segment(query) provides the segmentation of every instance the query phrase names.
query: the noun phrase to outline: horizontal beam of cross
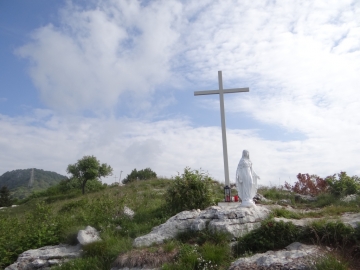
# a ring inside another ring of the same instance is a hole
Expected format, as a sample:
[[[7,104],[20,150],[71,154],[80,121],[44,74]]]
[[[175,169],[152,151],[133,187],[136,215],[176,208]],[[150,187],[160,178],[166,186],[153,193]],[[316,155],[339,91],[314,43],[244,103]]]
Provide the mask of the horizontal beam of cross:
[[[194,92],[194,96],[204,95],[219,94],[220,92],[220,90],[206,90],[202,91],[196,91]],[[249,92],[249,88],[235,88],[231,89],[223,89],[223,92],[224,94],[229,93],[246,92]]]

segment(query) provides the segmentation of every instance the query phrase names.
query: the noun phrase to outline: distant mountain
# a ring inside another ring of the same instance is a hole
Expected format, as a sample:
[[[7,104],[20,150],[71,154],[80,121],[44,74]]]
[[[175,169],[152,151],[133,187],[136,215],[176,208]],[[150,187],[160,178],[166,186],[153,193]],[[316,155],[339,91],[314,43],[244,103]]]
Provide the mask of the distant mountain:
[[[14,198],[22,199],[30,195],[34,191],[40,191],[46,189],[51,186],[58,184],[62,179],[66,179],[67,177],[54,172],[37,169],[21,169],[5,172],[0,178],[0,188],[3,186],[7,186],[11,193]]]

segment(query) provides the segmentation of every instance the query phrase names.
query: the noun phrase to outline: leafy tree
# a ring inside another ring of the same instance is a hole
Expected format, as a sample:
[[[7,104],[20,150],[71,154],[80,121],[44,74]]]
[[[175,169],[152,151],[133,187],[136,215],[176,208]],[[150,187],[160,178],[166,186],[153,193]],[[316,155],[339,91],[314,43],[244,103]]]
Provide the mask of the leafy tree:
[[[133,169],[131,173],[127,175],[127,177],[122,181],[124,184],[132,182],[138,179],[139,180],[146,180],[150,179],[157,178],[157,174],[149,168],[148,168],[138,171],[135,169]]]
[[[10,192],[7,186],[3,186],[0,190],[0,207],[6,207],[11,206],[12,202],[10,195]]]
[[[108,165],[106,163],[100,164],[100,161],[95,158],[97,157],[91,156],[84,156],[83,158],[78,160],[77,163],[68,165],[67,170],[68,173],[72,174],[72,178],[78,180],[81,184],[83,195],[85,192],[85,188],[87,181],[99,181],[99,177],[104,177],[112,174],[112,168]]]

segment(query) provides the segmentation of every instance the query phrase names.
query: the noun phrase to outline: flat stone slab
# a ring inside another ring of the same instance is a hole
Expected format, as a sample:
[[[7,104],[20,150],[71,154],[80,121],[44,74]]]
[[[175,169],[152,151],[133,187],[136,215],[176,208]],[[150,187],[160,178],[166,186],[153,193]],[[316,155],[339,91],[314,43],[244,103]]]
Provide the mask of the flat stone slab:
[[[337,218],[333,217],[326,218],[326,221],[331,221],[333,222],[338,220],[354,228],[356,228],[360,223],[360,213],[344,213],[344,214]],[[291,222],[295,225],[300,227],[304,227],[315,221],[324,220],[324,218],[310,218],[296,219],[278,218],[274,218],[275,221]]]
[[[320,247],[312,245],[308,245],[302,244],[298,242],[294,242],[288,246],[284,249],[279,251],[268,251],[264,253],[256,254],[250,257],[241,258],[232,263],[229,270],[262,269],[300,269],[304,270],[307,269],[311,270],[311,265],[314,259],[320,255],[325,253]]]
[[[208,226],[209,229],[227,233],[232,237],[239,237],[260,226],[262,220],[268,217],[271,211],[262,206],[258,206],[251,208],[247,208],[239,207],[239,204],[234,204],[234,206],[228,206],[224,207],[216,206],[212,206],[202,211],[198,210],[186,211],[181,212],[174,216],[164,223],[158,226],[153,228],[149,234],[136,238],[133,243],[134,247],[148,246],[161,243],[165,240],[174,238],[178,233],[189,230],[199,231],[204,229]]]
[[[63,244],[53,246],[46,246],[38,249],[34,249],[26,251],[19,255],[17,261],[11,265],[5,268],[5,270],[40,269],[45,269],[53,265],[75,258],[80,257],[82,251],[80,245],[75,246],[71,246]]]

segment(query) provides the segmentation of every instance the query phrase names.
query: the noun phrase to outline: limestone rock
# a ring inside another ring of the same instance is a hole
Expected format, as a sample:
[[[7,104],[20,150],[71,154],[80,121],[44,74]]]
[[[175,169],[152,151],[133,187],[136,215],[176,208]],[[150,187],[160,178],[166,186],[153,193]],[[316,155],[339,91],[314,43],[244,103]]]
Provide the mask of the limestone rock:
[[[344,213],[340,218],[341,221],[345,224],[349,225],[354,228],[360,226],[360,213]]]
[[[348,202],[355,201],[357,199],[357,195],[356,194],[353,194],[346,196],[340,199],[340,200],[344,202]]]
[[[309,202],[316,201],[317,199],[318,198],[310,195],[295,194],[295,201],[298,202],[304,201]]]
[[[240,237],[254,229],[260,227],[261,221],[267,218],[270,212],[267,208],[259,206],[251,208],[236,207],[232,208],[217,209],[215,216],[216,217],[209,222],[209,228],[213,230],[220,231],[228,233],[233,237]],[[212,208],[204,210],[206,212]]]
[[[5,268],[5,270],[20,270],[25,269],[29,270],[36,269],[46,269],[53,265],[61,263],[74,258],[80,257],[82,251],[80,245],[72,246],[62,244],[54,246],[47,246],[37,249],[30,250],[26,251],[19,255],[17,261],[11,265]]]
[[[310,245],[305,245],[298,242],[295,242],[286,247],[284,250],[276,251],[268,251],[265,253],[260,253],[253,256],[239,259],[232,263],[229,270],[252,269],[300,269],[304,270],[306,269],[310,269],[312,261],[315,257],[323,254],[324,253],[318,246]]]
[[[291,205],[291,200],[287,199],[281,199],[283,200],[279,200],[278,203],[278,204],[286,206]]]
[[[191,211],[183,211],[172,217],[167,221],[165,223],[155,227],[152,230],[149,234],[136,238],[133,243],[133,247],[149,246],[155,243],[161,243],[165,240],[170,239],[175,237],[178,232],[186,231],[186,230],[190,229],[192,222],[201,214],[196,210]]]
[[[228,233],[232,237],[239,237],[248,232],[260,226],[261,221],[265,219],[269,214],[271,212],[267,208],[259,206],[251,208],[243,208],[238,205],[231,207],[212,206],[202,211],[198,210],[188,211],[183,211],[172,217],[167,221],[165,223],[153,228],[149,234],[136,238],[132,245],[136,247],[149,246],[155,243],[161,243],[165,240],[173,238],[180,232],[191,230],[199,231],[205,229],[208,223],[209,229]]]
[[[132,219],[134,217],[135,213],[134,211],[129,208],[130,207],[125,206],[123,211],[124,215],[125,215]]]
[[[253,200],[255,203],[264,202],[269,202],[272,200],[267,199],[262,195],[258,193],[254,196]]]
[[[84,229],[86,230],[81,230],[78,232],[77,239],[81,245],[86,245],[93,242],[100,241],[102,240],[99,235],[99,232],[94,228],[90,226],[88,226]]]
[[[338,218],[326,218],[326,221],[330,221],[334,222],[338,220],[354,228],[356,228],[360,223],[360,213],[345,213]],[[295,225],[301,227],[302,227],[306,226],[315,221],[322,220],[324,219],[322,218],[312,218],[294,219],[278,218],[274,218],[275,221],[291,222]]]

